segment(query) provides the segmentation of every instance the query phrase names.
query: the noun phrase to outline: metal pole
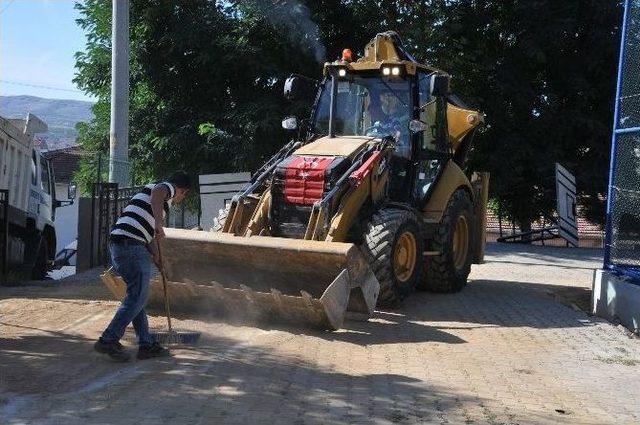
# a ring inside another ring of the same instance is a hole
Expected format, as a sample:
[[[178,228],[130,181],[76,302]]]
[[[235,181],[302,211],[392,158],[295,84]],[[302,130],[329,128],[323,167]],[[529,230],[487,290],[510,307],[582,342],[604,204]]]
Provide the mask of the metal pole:
[[[129,0],[113,0],[112,11],[112,68],[111,101],[110,142],[109,177],[109,182],[118,183],[122,188],[129,185],[128,137],[129,127]]]
[[[335,135],[335,130],[336,108],[338,83],[338,81],[336,77],[335,70],[331,70],[331,82],[332,86],[331,87],[329,123],[329,137],[334,139]]]

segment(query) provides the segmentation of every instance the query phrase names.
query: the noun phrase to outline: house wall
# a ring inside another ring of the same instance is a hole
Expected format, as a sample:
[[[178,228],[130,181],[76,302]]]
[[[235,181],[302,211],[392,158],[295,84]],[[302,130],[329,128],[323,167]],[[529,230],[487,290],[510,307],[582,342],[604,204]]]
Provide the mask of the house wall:
[[[57,245],[56,252],[58,252],[78,237],[78,202],[74,202],[72,205],[58,208],[56,210],[56,214],[55,223],[57,239]],[[59,201],[68,200],[68,185],[63,183],[56,183],[56,196]]]

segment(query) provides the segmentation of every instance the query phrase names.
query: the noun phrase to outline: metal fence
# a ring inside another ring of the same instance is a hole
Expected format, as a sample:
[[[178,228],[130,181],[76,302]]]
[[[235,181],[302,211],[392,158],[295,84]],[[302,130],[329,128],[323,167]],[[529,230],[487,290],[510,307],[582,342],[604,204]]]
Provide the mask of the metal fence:
[[[640,0],[626,0],[621,44],[616,97],[609,183],[604,268],[620,272],[640,280],[640,71]]]
[[[139,187],[118,188],[118,183],[96,183],[93,185],[92,198],[92,216],[98,222],[91,229],[91,240],[95,242],[91,244],[91,251],[90,258],[93,260],[91,266],[104,265],[108,265],[110,262],[108,246],[108,239],[111,229],[115,224],[120,214],[131,198],[143,188]]]
[[[0,284],[4,284],[7,282],[8,266],[8,217],[9,195],[9,190],[4,189],[0,191]]]

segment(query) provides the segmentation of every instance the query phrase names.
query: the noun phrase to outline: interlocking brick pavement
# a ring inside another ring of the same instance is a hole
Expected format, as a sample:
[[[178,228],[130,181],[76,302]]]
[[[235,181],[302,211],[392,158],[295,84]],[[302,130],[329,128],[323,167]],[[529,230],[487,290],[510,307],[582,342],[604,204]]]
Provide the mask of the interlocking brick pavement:
[[[56,287],[16,289],[3,293],[0,302],[0,417],[3,423],[208,424],[228,423],[355,424],[469,423],[486,424],[527,424],[550,423],[619,424],[640,422],[640,341],[627,336],[622,329],[572,308],[571,294],[581,295],[591,285],[592,273],[600,264],[598,251],[490,245],[486,264],[474,267],[469,286],[459,294],[416,293],[397,310],[378,312],[370,322],[348,322],[345,329],[332,333],[283,328],[265,328],[177,319],[178,327],[203,331],[202,341],[191,349],[175,349],[173,359],[113,364],[92,352],[91,345],[112,314],[116,303],[101,300],[92,301]],[[162,317],[152,317],[152,325],[162,326]]]

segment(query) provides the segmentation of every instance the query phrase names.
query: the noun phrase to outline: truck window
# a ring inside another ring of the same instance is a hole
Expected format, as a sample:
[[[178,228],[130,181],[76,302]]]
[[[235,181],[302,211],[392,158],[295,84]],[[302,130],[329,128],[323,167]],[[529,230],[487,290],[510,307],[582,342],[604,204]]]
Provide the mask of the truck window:
[[[51,194],[50,180],[49,176],[49,172],[48,161],[41,157],[40,159],[41,171],[41,186],[43,191],[48,194]]]

